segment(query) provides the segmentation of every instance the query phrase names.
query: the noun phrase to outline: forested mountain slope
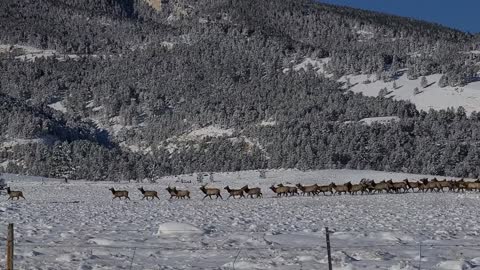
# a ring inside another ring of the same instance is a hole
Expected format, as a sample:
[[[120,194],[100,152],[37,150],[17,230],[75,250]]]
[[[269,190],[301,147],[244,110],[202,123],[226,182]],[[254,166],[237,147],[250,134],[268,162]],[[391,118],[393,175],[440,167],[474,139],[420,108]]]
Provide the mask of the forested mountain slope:
[[[348,91],[347,83],[336,81],[343,76],[369,74],[385,82],[394,81],[405,72],[410,80],[434,74],[443,74],[443,83],[453,88],[478,81],[480,54],[468,53],[480,49],[478,37],[434,24],[370,12],[321,4],[305,0],[205,0],[189,1],[97,0],[93,1],[63,0],[5,0],[0,3],[0,85],[2,118],[0,129],[0,169],[31,174],[94,179],[131,179],[192,172],[286,167],[306,169],[321,168],[338,168],[373,169],[462,176],[480,175],[480,153],[477,149],[480,136],[480,114],[466,114],[463,109],[421,112],[410,102],[390,99],[384,95],[369,97]],[[293,68],[306,59],[326,59],[322,74],[307,66],[301,70]],[[398,116],[392,123],[367,125],[358,121],[365,117]]]

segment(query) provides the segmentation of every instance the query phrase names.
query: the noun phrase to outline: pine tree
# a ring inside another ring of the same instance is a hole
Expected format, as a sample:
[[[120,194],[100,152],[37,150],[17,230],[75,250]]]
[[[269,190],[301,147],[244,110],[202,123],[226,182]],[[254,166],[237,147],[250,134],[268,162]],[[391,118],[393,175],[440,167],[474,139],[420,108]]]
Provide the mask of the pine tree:
[[[438,86],[442,88],[446,87],[448,84],[448,80],[446,76],[447,75],[442,75],[438,83]]]
[[[379,97],[384,97],[388,95],[388,91],[386,87],[382,89],[381,89],[378,94]]]
[[[421,82],[420,83],[422,88],[426,88],[428,86],[428,82],[425,76],[424,75],[421,79]]]
[[[413,94],[416,95],[420,94],[421,92],[418,87],[415,87],[413,91]]]

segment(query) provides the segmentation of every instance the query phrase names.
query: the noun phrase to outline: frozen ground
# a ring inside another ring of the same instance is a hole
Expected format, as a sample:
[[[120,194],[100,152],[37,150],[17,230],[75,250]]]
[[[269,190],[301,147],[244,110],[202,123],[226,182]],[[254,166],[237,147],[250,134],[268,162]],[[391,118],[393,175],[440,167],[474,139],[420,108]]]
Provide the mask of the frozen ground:
[[[422,256],[421,269],[475,269],[480,267],[480,228],[478,212],[480,205],[480,193],[408,194],[303,197],[275,198],[267,186],[283,182],[320,183],[358,181],[364,177],[376,179],[418,179],[423,176],[370,171],[330,170],[302,172],[294,170],[266,171],[267,179],[260,179],[256,171],[214,174],[215,182],[208,185],[223,188],[226,184],[235,189],[245,184],[263,187],[264,199],[214,200],[203,200],[194,174],[159,179],[156,184],[138,183],[98,183],[78,181],[65,184],[55,180],[8,175],[8,183],[14,189],[23,191],[28,200],[15,202],[7,201],[5,196],[0,196],[0,254],[4,254],[6,227],[7,223],[16,223],[16,269],[280,269],[327,269],[324,226],[328,226],[333,232],[331,236],[333,251],[334,269],[418,269],[420,252],[418,243],[422,242]],[[174,185],[192,190],[192,200],[169,200],[164,187]],[[110,186],[130,190],[131,201],[111,201]],[[143,201],[137,188],[141,186],[159,191],[161,200]],[[4,265],[4,257],[0,255],[0,265]]]

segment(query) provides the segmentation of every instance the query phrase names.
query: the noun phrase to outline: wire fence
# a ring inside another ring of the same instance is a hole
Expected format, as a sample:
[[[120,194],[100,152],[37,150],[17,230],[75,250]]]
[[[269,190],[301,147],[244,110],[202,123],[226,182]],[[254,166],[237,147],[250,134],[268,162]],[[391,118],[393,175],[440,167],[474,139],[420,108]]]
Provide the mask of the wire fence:
[[[33,236],[27,235],[21,226],[15,241],[15,264],[17,269],[282,269],[328,269],[327,248],[325,232],[321,231],[313,233],[285,231],[278,232],[224,231],[209,233],[200,233],[194,230],[170,230],[165,236],[152,230],[93,230],[84,228],[73,231],[65,239],[52,237],[51,235]],[[341,232],[341,238],[334,231],[331,235],[332,262],[335,268],[392,269],[442,269],[442,265],[456,265],[461,268],[464,263],[474,268],[480,261],[480,243],[478,239],[442,240],[428,240],[420,241],[415,239],[401,240],[362,238],[357,233],[368,233],[362,230],[349,232],[353,236],[348,236],[348,232]],[[6,240],[4,230],[0,228],[0,265],[5,265],[5,252]],[[63,235],[66,231],[59,230],[52,234]],[[396,231],[388,231],[384,233],[402,234]]]

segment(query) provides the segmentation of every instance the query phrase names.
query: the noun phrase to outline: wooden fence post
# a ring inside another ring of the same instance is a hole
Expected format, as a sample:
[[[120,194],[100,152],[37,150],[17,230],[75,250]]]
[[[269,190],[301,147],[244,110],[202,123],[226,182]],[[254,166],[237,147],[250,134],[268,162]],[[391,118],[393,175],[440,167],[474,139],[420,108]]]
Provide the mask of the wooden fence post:
[[[327,248],[328,264],[328,269],[331,270],[332,270],[332,265],[331,252],[330,241],[329,232],[330,234],[328,227],[325,227],[326,239]]]
[[[7,241],[6,260],[6,270],[13,270],[14,246],[14,226],[13,224],[9,224],[8,227]]]

